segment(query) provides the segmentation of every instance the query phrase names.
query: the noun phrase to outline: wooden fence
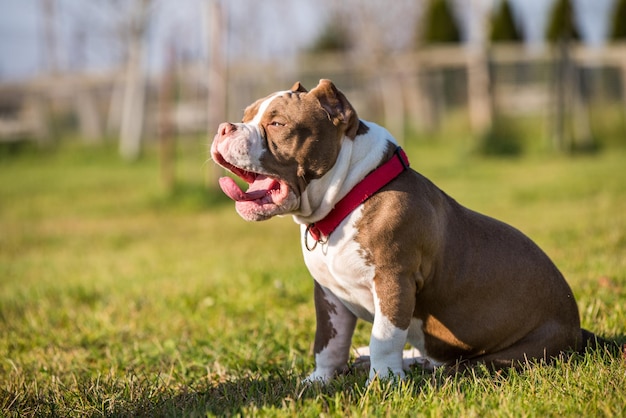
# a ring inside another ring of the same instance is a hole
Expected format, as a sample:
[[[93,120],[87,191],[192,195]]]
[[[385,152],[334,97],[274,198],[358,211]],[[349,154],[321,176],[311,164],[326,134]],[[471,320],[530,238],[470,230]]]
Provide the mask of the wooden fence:
[[[320,78],[330,78],[343,90],[359,112],[361,117],[384,124],[402,141],[407,128],[419,131],[437,131],[447,111],[452,108],[467,108],[472,127],[478,132],[489,127],[495,110],[514,115],[524,114],[555,115],[559,107],[570,107],[575,111],[583,109],[599,97],[621,107],[626,114],[626,44],[616,44],[602,48],[592,49],[577,45],[569,48],[564,71],[559,70],[563,57],[558,50],[548,49],[541,52],[533,52],[520,46],[498,45],[486,51],[459,47],[430,47],[410,54],[368,57],[346,54],[304,55],[288,59],[263,62],[233,62],[223,68],[226,91],[226,103],[216,102],[208,93],[208,71],[204,65],[173,65],[176,94],[169,94],[173,101],[171,106],[158,106],[159,91],[162,87],[161,77],[147,78],[144,120],[144,138],[156,137],[164,109],[168,109],[173,129],[180,133],[214,132],[216,126],[207,127],[210,106],[222,106],[227,120],[239,120],[245,107],[254,100],[276,90],[286,89],[299,80],[308,88],[314,87]],[[119,134],[124,84],[120,71],[103,74],[64,74],[54,77],[43,77],[20,84],[0,85],[0,141],[34,138],[44,142],[54,136],[49,124],[52,115],[65,114],[67,119],[76,121],[74,126],[86,141],[98,141],[107,136],[115,137]],[[561,92],[556,87],[560,82],[564,87]]]

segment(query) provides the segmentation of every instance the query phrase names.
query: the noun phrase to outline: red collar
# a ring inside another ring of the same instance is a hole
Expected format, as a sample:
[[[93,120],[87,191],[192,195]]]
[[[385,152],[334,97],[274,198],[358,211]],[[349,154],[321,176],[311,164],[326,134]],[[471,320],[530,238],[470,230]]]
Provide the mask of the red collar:
[[[361,204],[398,176],[400,173],[409,168],[409,161],[404,151],[399,147],[397,147],[393,157],[370,173],[360,182],[344,197],[339,201],[326,217],[317,222],[307,225],[304,237],[304,243],[306,248],[311,251],[316,247],[317,243],[323,243],[327,242],[329,236],[346,217]],[[309,233],[315,242],[312,246],[308,244],[307,236]]]

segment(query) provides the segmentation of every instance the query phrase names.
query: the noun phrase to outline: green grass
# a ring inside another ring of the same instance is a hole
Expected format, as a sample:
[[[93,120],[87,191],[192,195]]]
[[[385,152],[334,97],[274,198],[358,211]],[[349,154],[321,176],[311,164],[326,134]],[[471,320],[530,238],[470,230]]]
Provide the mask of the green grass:
[[[402,385],[375,384],[366,388],[364,373],[341,377],[326,387],[302,385],[299,380],[313,368],[312,339],[315,325],[311,280],[301,259],[297,226],[287,217],[250,225],[239,218],[227,198],[205,191],[207,151],[202,139],[179,144],[178,188],[167,194],[159,183],[158,158],[151,150],[136,164],[123,163],[116,155],[114,147],[83,147],[67,142],[51,152],[14,152],[0,157],[0,416],[203,416],[208,415],[325,416],[625,416],[626,364],[603,351],[574,356],[553,366],[534,366],[522,371],[491,376],[477,369],[475,374],[453,377],[414,371]],[[624,343],[626,328],[626,150],[606,149],[596,155],[569,157],[536,154],[514,159],[484,159],[471,154],[467,142],[420,140],[405,145],[413,166],[462,203],[517,226],[538,242],[566,275],[577,297],[584,327]],[[355,346],[368,344],[369,325],[359,324],[354,341]]]

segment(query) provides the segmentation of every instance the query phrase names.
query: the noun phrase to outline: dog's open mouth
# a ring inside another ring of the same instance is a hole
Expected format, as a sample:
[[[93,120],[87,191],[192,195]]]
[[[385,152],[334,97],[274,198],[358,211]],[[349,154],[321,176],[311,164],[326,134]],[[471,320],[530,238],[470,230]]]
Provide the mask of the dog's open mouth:
[[[251,202],[259,205],[272,204],[278,205],[286,198],[289,192],[289,187],[284,181],[259,173],[248,171],[233,165],[226,161],[220,154],[213,156],[216,162],[249,184],[248,190],[244,192],[232,178],[228,177],[223,177],[219,179],[219,184],[223,192],[234,201],[239,202]]]
[[[232,199],[238,202],[243,201],[259,201],[259,203],[266,203],[260,201],[265,200],[269,203],[273,202],[272,194],[280,194],[281,190],[281,183],[273,178],[258,174],[249,172],[245,172],[246,176],[236,174],[243,179],[250,185],[245,193],[231,177],[223,177],[219,179],[220,186],[224,193]]]

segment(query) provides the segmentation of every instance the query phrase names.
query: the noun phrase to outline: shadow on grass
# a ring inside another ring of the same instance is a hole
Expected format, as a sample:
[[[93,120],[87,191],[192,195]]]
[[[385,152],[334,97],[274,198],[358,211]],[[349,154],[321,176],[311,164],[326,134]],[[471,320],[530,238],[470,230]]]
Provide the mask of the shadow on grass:
[[[218,416],[243,414],[245,408],[256,409],[268,407],[280,408],[284,406],[285,400],[298,398],[299,379],[295,377],[284,378],[277,376],[258,379],[247,378],[224,382],[208,389],[192,392],[183,392],[172,398],[164,405],[161,412],[185,415],[206,415],[207,413]]]
[[[247,415],[258,409],[279,409],[297,414],[298,401],[316,398],[323,411],[329,408],[323,404],[331,401],[339,391],[344,394],[355,392],[357,387],[364,386],[366,376],[341,378],[327,385],[307,385],[302,383],[300,377],[294,375],[284,376],[277,370],[271,377],[246,377],[225,381],[208,387],[185,387],[177,393],[164,393],[151,400],[144,399],[139,402],[129,402],[112,409],[105,415],[118,417],[159,416],[224,416]],[[361,384],[355,384],[358,380]]]
[[[296,415],[303,413],[303,401],[314,400],[313,404],[307,404],[307,413],[331,413],[336,406],[337,394],[340,393],[345,404],[356,404],[365,396],[385,397],[383,393],[395,390],[393,387],[378,389],[372,392],[365,386],[367,371],[357,370],[352,373],[338,377],[326,385],[307,385],[302,383],[300,376],[278,369],[272,369],[268,377],[243,377],[221,382],[207,387],[201,384],[197,387],[189,386],[176,391],[164,393],[141,405],[136,402],[128,403],[120,408],[115,408],[107,415],[118,416],[204,416],[208,415],[225,416],[253,414],[260,409],[276,409]],[[410,373],[411,384],[405,394],[418,397],[422,391],[431,392],[443,387],[453,381],[460,387],[466,385],[475,386],[477,380],[507,380],[510,372],[502,371],[494,373],[483,367],[476,367],[471,373],[450,375],[443,371],[434,373],[417,369]],[[575,355],[565,362],[567,367],[589,363],[608,365],[616,361],[626,362],[625,351],[626,335],[617,335],[607,338],[611,346],[591,348],[587,353]],[[530,369],[537,367],[552,367],[545,365],[529,365]]]
[[[96,379],[78,376],[76,380],[78,387],[69,390],[65,385],[41,389],[33,388],[31,382],[16,382],[8,391],[0,387],[0,416],[39,416],[62,417],[68,416],[109,417],[150,417],[205,416],[210,415],[221,416],[240,415],[249,410],[274,407],[283,409],[288,407],[289,400],[308,398],[318,396],[320,392],[330,393],[328,387],[319,388],[303,386],[297,376],[284,377],[277,372],[268,377],[251,377],[237,378],[215,384],[202,382],[195,385],[182,384],[174,386],[163,385],[163,381],[158,378],[132,373],[126,376],[113,378],[105,377]],[[341,389],[334,389],[330,386],[332,394]]]
[[[283,376],[281,370],[273,370],[271,377],[257,378],[244,378],[223,382],[209,388],[194,390],[184,390],[171,398],[163,399],[161,405],[151,413],[163,414],[171,416],[190,416],[211,414],[217,416],[245,414],[260,408],[278,408],[298,414],[299,400],[315,399],[322,412],[327,412],[337,393],[341,393],[345,398],[355,402],[367,393],[365,385],[367,370],[357,370],[352,373],[338,377],[326,385],[306,385],[301,383],[300,377],[292,375]],[[465,383],[472,385],[476,378],[495,379],[506,379],[507,373],[494,373],[480,367],[468,375],[460,374],[453,376],[443,372],[432,373],[417,369],[409,374],[414,385],[410,391],[416,396],[420,393],[422,385],[441,386],[450,379],[465,379]],[[590,349],[584,354],[580,354],[571,359],[571,364],[583,364],[588,361],[608,365],[615,361],[626,362],[626,334],[605,337],[607,345]],[[533,365],[527,367],[551,367],[544,364],[543,366]]]

